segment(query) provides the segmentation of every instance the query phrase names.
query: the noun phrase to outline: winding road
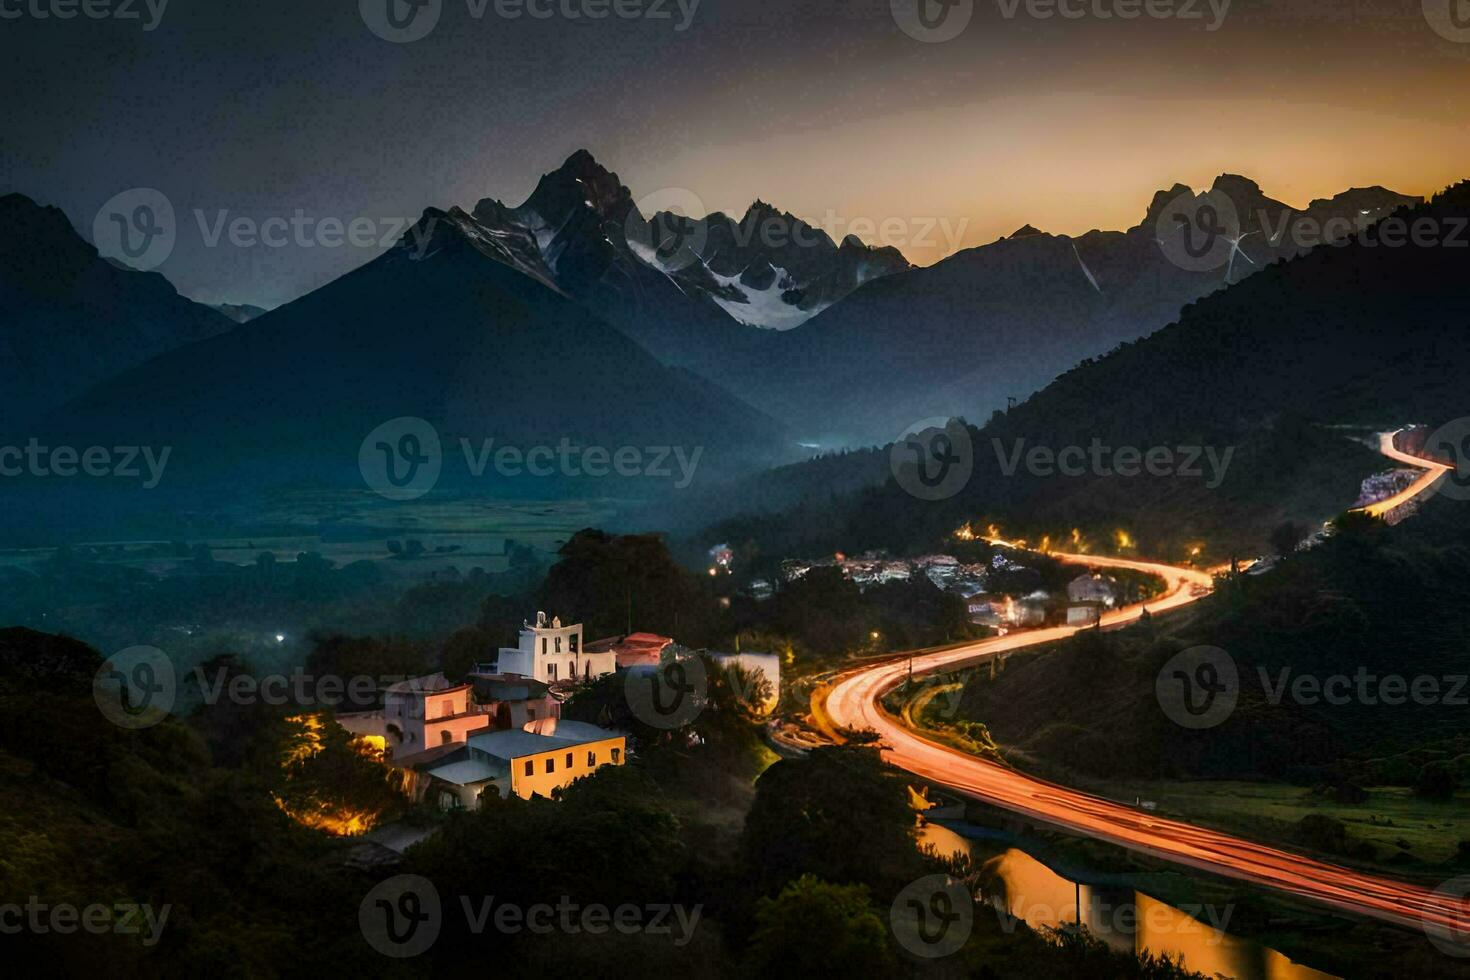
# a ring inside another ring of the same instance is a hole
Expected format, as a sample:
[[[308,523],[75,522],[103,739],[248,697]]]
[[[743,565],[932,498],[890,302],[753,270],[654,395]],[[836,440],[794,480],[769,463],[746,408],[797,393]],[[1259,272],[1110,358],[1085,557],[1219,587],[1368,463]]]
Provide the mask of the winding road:
[[[1434,932],[1461,944],[1470,936],[1470,904],[1460,897],[1338,866],[1179,821],[1157,817],[1133,807],[1042,780],[927,739],[905,727],[881,707],[881,698],[908,676],[978,665],[1014,650],[1060,640],[1087,626],[1067,626],[1034,630],[885,662],[844,674],[828,689],[820,710],[837,725],[852,729],[872,729],[880,735],[885,760],[936,784],[1055,827],[1093,837],[1178,864],[1282,892],[1344,912]],[[1163,596],[1146,603],[1150,615],[1180,607],[1206,594],[1213,583],[1208,573],[1157,563],[1084,555],[1056,554],[1059,559],[1080,564],[1136,569],[1163,577],[1169,587]],[[1364,509],[1379,516],[1429,492],[1448,467],[1397,451],[1391,433],[1380,439],[1380,449],[1394,461],[1426,471],[1408,489]],[[1101,620],[1104,628],[1134,621],[1144,612],[1141,604],[1110,611]]]

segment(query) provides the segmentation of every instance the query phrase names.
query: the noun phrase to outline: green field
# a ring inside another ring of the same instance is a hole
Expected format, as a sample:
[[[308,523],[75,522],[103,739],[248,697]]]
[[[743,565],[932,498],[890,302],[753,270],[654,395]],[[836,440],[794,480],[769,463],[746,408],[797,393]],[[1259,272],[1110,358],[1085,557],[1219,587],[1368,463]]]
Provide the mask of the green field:
[[[1090,785],[1087,789],[1131,804],[1136,798],[1157,803],[1158,814],[1237,833],[1250,838],[1293,846],[1295,825],[1308,814],[1324,815],[1344,823],[1352,839],[1368,842],[1378,848],[1379,864],[1407,864],[1406,859],[1391,860],[1404,852],[1415,864],[1442,865],[1456,855],[1459,840],[1470,840],[1470,793],[1460,793],[1453,801],[1431,802],[1416,797],[1404,787],[1369,787],[1367,801],[1354,804],[1337,802],[1313,794],[1306,788],[1280,784],[1221,781],[1131,782]]]

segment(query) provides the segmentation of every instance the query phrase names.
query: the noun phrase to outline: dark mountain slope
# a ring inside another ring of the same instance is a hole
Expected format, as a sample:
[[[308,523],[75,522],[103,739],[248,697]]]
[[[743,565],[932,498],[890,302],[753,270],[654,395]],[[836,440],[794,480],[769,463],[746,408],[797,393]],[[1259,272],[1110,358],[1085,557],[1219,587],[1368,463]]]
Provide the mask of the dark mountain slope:
[[[666,368],[639,346],[549,287],[486,254],[487,244],[467,234],[451,215],[431,211],[432,232],[423,248],[413,233],[388,254],[295,302],[259,317],[242,330],[167,354],[96,388],[52,417],[50,433],[90,444],[115,439],[174,446],[173,476],[196,472],[251,483],[275,483],[300,475],[353,477],[360,442],[377,425],[400,416],[420,416],[436,426],[446,446],[445,479],[459,472],[457,438],[496,439],[496,445],[556,444],[563,436],[580,445],[705,447],[704,465],[712,471],[776,457],[781,447],[778,425],[687,374]]]
[[[59,208],[41,206],[19,194],[0,196],[0,390],[5,394],[0,413],[0,430],[23,426],[28,419],[57,406],[96,383],[163,352],[228,331],[236,324],[215,310],[182,297],[162,275],[125,269],[99,256],[96,249],[77,234]]]

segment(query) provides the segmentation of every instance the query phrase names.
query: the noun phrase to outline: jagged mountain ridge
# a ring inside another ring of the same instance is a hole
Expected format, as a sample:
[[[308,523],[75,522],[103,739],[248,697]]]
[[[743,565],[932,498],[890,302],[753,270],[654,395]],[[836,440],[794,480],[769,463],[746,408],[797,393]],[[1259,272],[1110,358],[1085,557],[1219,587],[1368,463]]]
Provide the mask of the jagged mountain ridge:
[[[1202,198],[1228,203],[1239,216],[1240,250],[1224,268],[1196,271],[1176,265],[1160,243],[1159,221],[1172,201],[1195,195],[1181,184],[1155,194],[1139,224],[1125,231],[1092,231],[1076,237],[1043,233],[1029,226],[992,244],[964,250],[931,266],[888,276],[868,284],[798,328],[778,335],[756,362],[731,361],[728,376],[748,378],[753,402],[806,428],[802,433],[828,445],[848,445],[888,441],[917,419],[959,414],[982,419],[1014,397],[1025,397],[1080,360],[1165,327],[1189,302],[1239,281],[1274,262],[1300,255],[1318,240],[1301,232],[1325,225],[1330,219],[1367,221],[1418,199],[1373,187],[1348,191],[1299,211],[1265,196],[1254,182],[1228,173],[1218,178]]]

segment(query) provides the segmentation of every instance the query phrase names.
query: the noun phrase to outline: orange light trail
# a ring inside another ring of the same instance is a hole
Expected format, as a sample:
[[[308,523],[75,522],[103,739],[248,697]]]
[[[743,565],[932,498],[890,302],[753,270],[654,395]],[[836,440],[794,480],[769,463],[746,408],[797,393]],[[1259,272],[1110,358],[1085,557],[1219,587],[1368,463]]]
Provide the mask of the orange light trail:
[[[1189,867],[1282,892],[1345,912],[1409,927],[1431,926],[1460,938],[1470,931],[1470,904],[1420,886],[1333,865],[1181,821],[1160,818],[1113,801],[1071,789],[937,743],[906,728],[880,706],[882,697],[910,676],[981,664],[1011,652],[1063,639],[1086,627],[1058,626],[1002,636],[955,648],[898,658],[843,674],[825,694],[814,697],[816,715],[849,730],[871,729],[879,733],[883,759],[922,778],[1037,821]],[[1121,608],[1102,615],[1102,628],[1117,627],[1138,620],[1146,607],[1152,615],[1183,606],[1207,594],[1213,584],[1209,573],[1146,561],[1057,553],[1054,558],[1079,564],[1132,569],[1160,576],[1168,583],[1167,593],[1153,601]],[[1427,471],[1407,491],[1373,506],[1385,512],[1427,492],[1448,467],[1398,452],[1388,434],[1380,443],[1386,456]]]

